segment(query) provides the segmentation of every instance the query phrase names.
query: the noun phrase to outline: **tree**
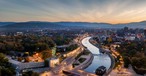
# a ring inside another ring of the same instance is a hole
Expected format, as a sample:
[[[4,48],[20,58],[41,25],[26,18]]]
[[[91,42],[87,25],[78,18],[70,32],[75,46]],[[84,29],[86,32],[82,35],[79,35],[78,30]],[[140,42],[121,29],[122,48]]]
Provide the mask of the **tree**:
[[[1,63],[0,61],[0,66],[2,66],[8,64],[8,60],[3,53],[0,53],[0,59]]]
[[[14,76],[15,74],[15,70],[14,69],[8,61],[8,60],[4,54],[2,53],[0,53],[0,76]]]
[[[22,73],[22,76],[38,76],[40,75],[36,72],[31,71],[27,71],[27,72]]]
[[[124,58],[123,56],[124,63],[124,67],[127,68],[129,67],[130,62],[128,57],[126,55]]]
[[[42,54],[42,57],[44,60],[51,57],[52,55],[52,51],[44,51],[40,54]]]
[[[112,42],[112,38],[110,37],[107,39],[108,43],[111,43]]]

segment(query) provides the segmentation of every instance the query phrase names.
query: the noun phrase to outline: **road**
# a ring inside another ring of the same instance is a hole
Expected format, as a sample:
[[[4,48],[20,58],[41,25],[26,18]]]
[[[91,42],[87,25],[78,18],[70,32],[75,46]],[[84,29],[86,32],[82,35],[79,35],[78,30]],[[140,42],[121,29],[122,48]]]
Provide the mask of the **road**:
[[[80,54],[84,49],[84,47],[82,45],[80,40],[81,40],[88,34],[84,35],[80,37],[76,38],[79,39],[75,42],[78,43],[79,47],[80,48],[76,48],[78,49],[72,51],[65,55],[68,57],[62,61],[59,65],[54,68],[53,68],[49,71],[41,74],[40,76],[62,76],[63,75],[62,71],[65,70],[66,71],[70,71],[74,70],[72,66],[73,62],[75,61],[75,57],[79,55],[77,54]]]
[[[80,47],[74,50],[70,53],[69,54],[66,59],[65,59],[57,66],[53,68],[48,72],[42,74],[39,76],[44,76],[49,75],[53,76],[58,75],[58,76],[63,75],[62,71],[65,70],[70,71],[68,70],[73,70],[73,69],[72,65],[75,60],[75,57],[85,49],[82,49],[82,47]],[[71,55],[70,56],[70,54],[71,54]]]

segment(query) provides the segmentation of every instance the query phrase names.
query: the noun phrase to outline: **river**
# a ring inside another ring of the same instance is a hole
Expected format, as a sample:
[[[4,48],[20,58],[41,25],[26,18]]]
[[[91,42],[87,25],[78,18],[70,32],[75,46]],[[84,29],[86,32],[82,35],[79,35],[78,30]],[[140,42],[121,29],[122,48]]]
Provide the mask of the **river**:
[[[99,48],[98,48],[90,43],[89,40],[93,37],[87,37],[82,40],[82,44],[92,53],[94,58],[93,59],[92,63],[85,69],[84,70],[88,72],[95,73],[95,70],[100,66],[105,66],[107,70],[110,68],[111,64],[111,58],[106,54],[104,54],[100,53],[100,52]]]

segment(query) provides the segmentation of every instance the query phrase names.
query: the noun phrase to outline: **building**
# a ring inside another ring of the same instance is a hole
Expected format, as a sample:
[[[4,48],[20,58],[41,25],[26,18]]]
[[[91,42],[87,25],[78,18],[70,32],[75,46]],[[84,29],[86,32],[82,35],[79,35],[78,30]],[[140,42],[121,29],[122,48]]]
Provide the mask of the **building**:
[[[49,63],[50,68],[51,67],[54,67],[59,64],[59,58],[54,58],[56,57],[48,59],[47,59]]]
[[[136,37],[134,36],[125,36],[125,40],[131,40],[131,41],[135,40]]]
[[[15,69],[19,72],[23,71],[24,70],[31,69],[35,69],[43,67],[50,67],[54,67],[59,64],[59,58],[48,58],[47,60],[41,62],[25,62],[25,63],[17,61],[18,60],[14,60],[10,57],[8,57],[9,61]],[[46,61],[48,62],[46,63],[45,61]],[[47,64],[47,66],[45,65]]]

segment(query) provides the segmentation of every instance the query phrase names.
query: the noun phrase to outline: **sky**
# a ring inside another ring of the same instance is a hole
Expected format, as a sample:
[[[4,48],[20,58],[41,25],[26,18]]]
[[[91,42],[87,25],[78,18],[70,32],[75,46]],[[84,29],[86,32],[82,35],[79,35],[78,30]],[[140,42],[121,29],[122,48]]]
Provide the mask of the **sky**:
[[[146,20],[146,0],[0,0],[0,21],[3,22],[7,21],[12,22],[16,22],[35,21],[42,21],[57,22],[62,21],[81,22],[100,22],[111,23],[115,24],[118,23],[122,23],[137,22]]]

